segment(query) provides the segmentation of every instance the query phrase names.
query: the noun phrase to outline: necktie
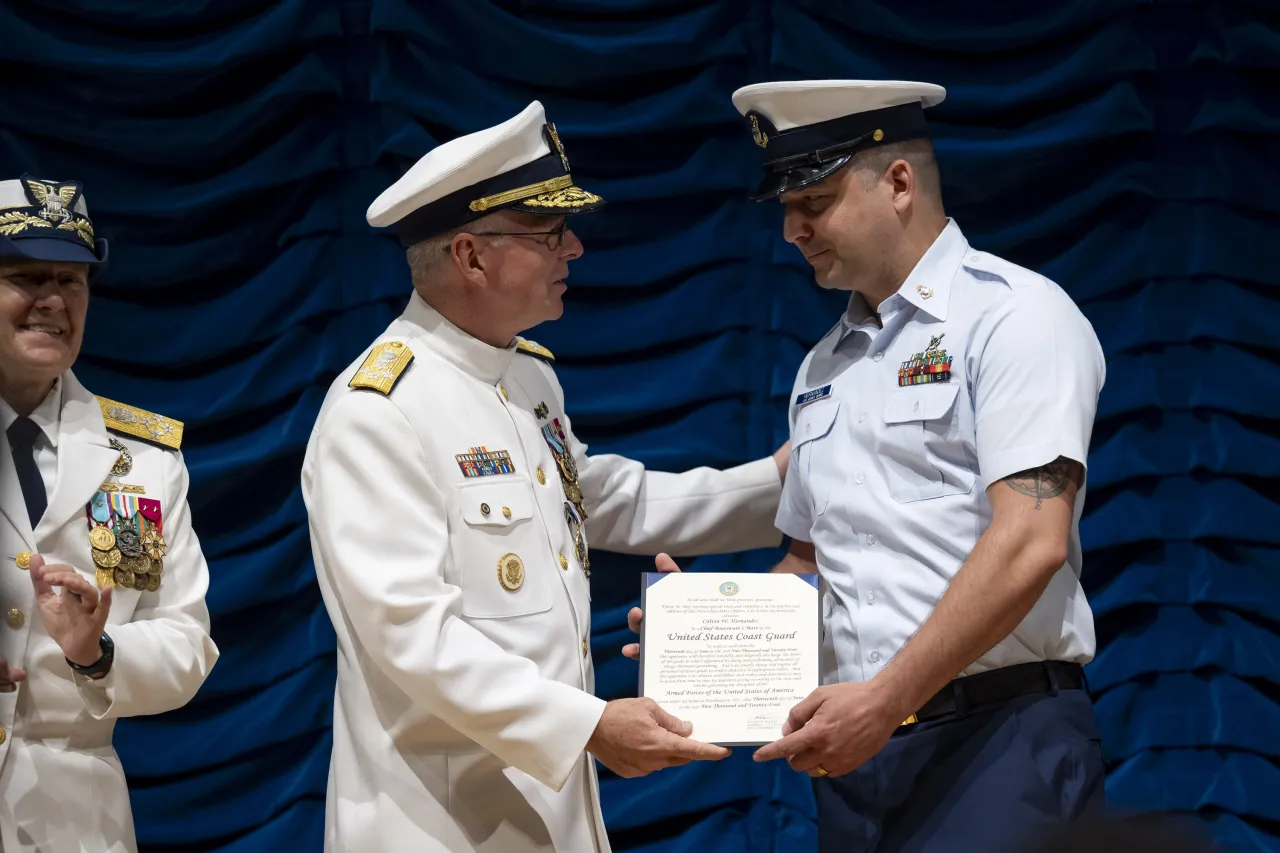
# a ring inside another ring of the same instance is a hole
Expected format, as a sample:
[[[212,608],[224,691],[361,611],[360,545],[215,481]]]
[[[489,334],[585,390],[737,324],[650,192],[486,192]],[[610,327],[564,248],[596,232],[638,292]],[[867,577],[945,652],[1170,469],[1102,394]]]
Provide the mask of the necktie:
[[[38,425],[28,417],[20,417],[6,430],[10,446],[32,529],[36,528],[47,507],[47,495],[42,477],[35,460],[34,451],[35,442],[41,431]]]

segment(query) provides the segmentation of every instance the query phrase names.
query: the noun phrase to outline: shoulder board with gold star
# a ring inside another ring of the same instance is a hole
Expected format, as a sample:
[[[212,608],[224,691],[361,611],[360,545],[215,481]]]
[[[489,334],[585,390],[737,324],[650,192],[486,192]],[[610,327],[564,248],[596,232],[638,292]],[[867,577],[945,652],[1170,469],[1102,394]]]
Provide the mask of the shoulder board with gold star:
[[[389,394],[404,371],[414,359],[413,351],[402,341],[388,341],[374,346],[365,360],[349,382],[348,387],[375,390],[385,395]]]
[[[549,363],[554,363],[555,357],[551,351],[534,342],[523,339],[518,339],[517,346],[517,350],[526,354],[546,361]]]
[[[97,397],[106,428],[112,431],[144,440],[158,445],[176,450],[180,449],[184,431],[183,423],[172,419],[102,397]]]

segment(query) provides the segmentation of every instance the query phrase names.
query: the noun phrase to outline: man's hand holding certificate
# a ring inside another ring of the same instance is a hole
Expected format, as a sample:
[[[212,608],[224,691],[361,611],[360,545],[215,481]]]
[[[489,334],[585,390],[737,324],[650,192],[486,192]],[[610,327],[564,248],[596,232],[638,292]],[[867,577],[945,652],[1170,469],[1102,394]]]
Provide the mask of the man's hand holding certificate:
[[[656,562],[665,572],[644,575],[640,693],[692,725],[694,739],[724,745],[761,745],[783,736],[789,712],[818,686],[820,623],[819,598],[815,575],[735,573],[680,573],[664,554]],[[632,611],[632,628],[637,627],[639,613]]]

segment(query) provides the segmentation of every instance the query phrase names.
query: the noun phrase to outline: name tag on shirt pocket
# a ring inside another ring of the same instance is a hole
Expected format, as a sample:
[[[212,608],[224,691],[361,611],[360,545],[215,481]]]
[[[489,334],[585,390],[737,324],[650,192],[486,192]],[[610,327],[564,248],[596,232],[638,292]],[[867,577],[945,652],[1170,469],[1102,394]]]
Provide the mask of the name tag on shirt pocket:
[[[522,616],[545,611],[551,608],[553,590],[545,575],[548,552],[543,528],[534,522],[532,486],[526,478],[517,478],[466,483],[457,488],[458,511],[465,525],[457,531],[453,551],[462,593],[463,614],[472,618],[498,618]],[[523,576],[518,588],[510,589],[512,576],[508,574],[504,585],[501,566],[514,554],[523,565]]]
[[[885,427],[879,443],[879,455],[883,462],[890,491],[895,500],[903,503],[969,492],[973,485],[974,473],[966,463],[962,445],[953,425],[955,419],[953,411],[960,389],[960,383],[929,383],[900,388],[890,394],[884,413]]]
[[[828,506],[835,468],[840,462],[834,458],[835,426],[840,406],[839,398],[828,397],[798,410],[792,437],[793,453],[793,463],[800,474],[811,498],[815,517],[824,514]]]

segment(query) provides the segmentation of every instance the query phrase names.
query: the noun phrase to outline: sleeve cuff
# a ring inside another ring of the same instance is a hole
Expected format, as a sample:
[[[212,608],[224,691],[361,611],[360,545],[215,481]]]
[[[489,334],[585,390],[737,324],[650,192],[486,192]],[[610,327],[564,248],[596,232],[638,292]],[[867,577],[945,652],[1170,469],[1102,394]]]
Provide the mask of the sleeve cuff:
[[[563,753],[552,761],[545,774],[539,780],[557,792],[561,791],[583,755],[587,744],[598,725],[607,704],[605,700],[574,688],[570,688],[576,698],[564,703],[559,716],[564,748]]]
[[[1065,448],[1060,445],[1040,444],[1009,449],[980,460],[984,487],[1017,473],[1045,465],[1061,456],[1078,462],[1087,469],[1086,453],[1078,448]]]

